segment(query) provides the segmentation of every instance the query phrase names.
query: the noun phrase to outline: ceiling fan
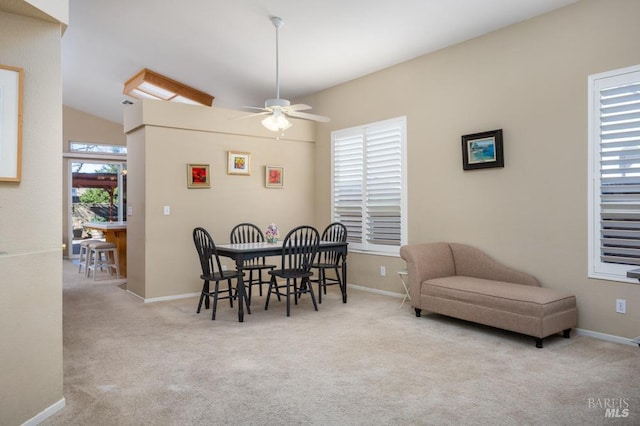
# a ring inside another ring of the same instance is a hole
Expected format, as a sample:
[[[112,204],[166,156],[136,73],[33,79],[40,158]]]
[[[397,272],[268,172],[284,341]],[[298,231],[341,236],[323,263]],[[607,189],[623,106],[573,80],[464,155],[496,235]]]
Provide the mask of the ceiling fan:
[[[276,98],[266,100],[264,108],[256,107],[243,107],[245,108],[262,110],[261,112],[239,118],[247,118],[256,116],[267,115],[262,121],[263,126],[272,131],[284,131],[293,125],[289,120],[288,121],[286,116],[321,122],[326,122],[331,121],[329,117],[302,112],[311,109],[311,106],[304,104],[297,104],[291,105],[290,101],[280,98],[279,71],[278,50],[278,42],[279,28],[285,23],[280,17],[272,17],[271,20],[276,29]]]

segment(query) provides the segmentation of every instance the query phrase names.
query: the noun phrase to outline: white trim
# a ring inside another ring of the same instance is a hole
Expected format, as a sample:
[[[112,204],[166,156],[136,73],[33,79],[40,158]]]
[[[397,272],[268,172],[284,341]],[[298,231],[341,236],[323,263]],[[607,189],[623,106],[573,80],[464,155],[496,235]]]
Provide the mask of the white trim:
[[[599,101],[601,80],[610,85],[618,81],[628,82],[630,74],[640,73],[640,64],[628,67],[604,72],[588,76],[588,109],[587,113],[588,125],[588,207],[587,211],[588,217],[588,265],[587,276],[590,278],[636,284],[638,280],[626,278],[626,272],[637,267],[633,265],[605,263],[600,260],[600,235],[601,231],[600,216],[601,193],[600,184],[601,171],[600,166],[600,105]]]
[[[403,298],[404,294],[392,292],[384,290],[376,289],[371,288],[352,284],[347,284],[347,287],[350,288],[367,292],[377,294],[388,296],[396,298]]]
[[[65,398],[62,399],[48,407],[44,410],[32,418],[23,423],[22,426],[34,426],[39,424],[48,418],[64,408],[66,404]]]
[[[576,328],[576,335],[592,337],[597,339],[611,342],[615,343],[628,345],[635,346],[636,344],[630,339],[618,336],[602,333],[584,329]]]
[[[94,160],[107,161],[105,160],[113,161],[126,162],[126,154],[117,154],[107,153],[103,154],[97,153],[89,153],[77,152],[63,152],[63,158],[72,159],[83,159]]]
[[[151,298],[143,298],[137,295],[136,296],[140,298],[145,302],[143,303],[152,303],[166,301],[175,300],[200,296],[201,292],[196,292],[198,293],[192,293],[176,295],[159,297]],[[134,294],[135,296],[135,293],[131,293]]]

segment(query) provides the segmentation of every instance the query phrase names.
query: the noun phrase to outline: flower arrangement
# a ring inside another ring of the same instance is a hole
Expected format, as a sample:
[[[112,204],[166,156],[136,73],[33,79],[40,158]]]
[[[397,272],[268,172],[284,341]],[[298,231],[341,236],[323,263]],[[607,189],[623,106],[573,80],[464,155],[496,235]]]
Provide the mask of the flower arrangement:
[[[274,223],[270,223],[272,224],[269,224],[265,233],[265,237],[268,243],[274,243],[277,241],[279,234],[277,225]]]

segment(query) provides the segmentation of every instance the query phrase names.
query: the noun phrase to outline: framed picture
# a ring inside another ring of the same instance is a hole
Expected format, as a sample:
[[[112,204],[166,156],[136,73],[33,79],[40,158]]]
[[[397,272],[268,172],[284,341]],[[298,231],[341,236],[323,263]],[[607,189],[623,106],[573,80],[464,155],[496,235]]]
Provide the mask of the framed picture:
[[[208,164],[187,164],[187,184],[188,188],[210,188],[210,170]]]
[[[503,148],[503,140],[502,129],[489,131],[461,136],[462,138],[463,170],[469,170],[485,168],[504,167]]]
[[[4,65],[0,65],[0,181],[15,182],[20,182],[21,178],[22,148],[22,125],[23,99],[23,69]]]
[[[228,174],[250,175],[250,153],[246,152],[238,152],[228,151]]]
[[[284,188],[284,167],[278,166],[265,166],[265,186],[269,188]]]

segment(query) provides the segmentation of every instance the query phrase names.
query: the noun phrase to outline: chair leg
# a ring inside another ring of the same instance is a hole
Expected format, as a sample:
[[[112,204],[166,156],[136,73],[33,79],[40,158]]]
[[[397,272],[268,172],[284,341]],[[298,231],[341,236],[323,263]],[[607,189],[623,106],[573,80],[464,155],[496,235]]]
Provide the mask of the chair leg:
[[[233,292],[232,283],[231,279],[228,279],[228,290],[230,305],[231,308],[233,308]]]
[[[247,288],[248,286],[248,304],[250,304],[252,297],[253,277],[253,270],[250,270],[249,272],[249,276],[248,285],[245,285],[245,293]]]
[[[219,281],[215,281],[214,292],[213,300],[212,313],[212,320],[215,320],[217,306],[219,289]]]
[[[318,270],[318,303],[322,303],[322,289],[324,286],[324,291],[326,295],[326,290],[325,273],[324,268],[320,267]]]
[[[208,281],[204,281],[202,290],[198,305],[197,311],[198,315],[200,313],[202,304],[205,297],[205,294],[209,292],[209,283]],[[207,301],[205,304],[206,309],[210,308],[209,307],[209,299],[207,295]]]
[[[326,276],[326,272],[325,268],[322,268],[322,283],[323,291],[326,296],[327,293],[327,289]],[[320,290],[319,291],[320,293]]]
[[[263,281],[262,269],[259,269],[258,272],[258,279],[259,295],[261,296],[263,295],[263,291],[262,287]]]
[[[311,296],[312,301],[314,306],[315,311],[318,311],[318,307],[316,301],[313,289],[310,282],[309,283],[309,278],[306,278],[302,280],[304,281],[307,280],[307,288]]]
[[[287,278],[286,285],[286,314],[289,318],[290,314],[290,280],[291,279]],[[296,305],[297,303],[297,298],[296,300]]]
[[[267,311],[270,298],[272,291],[273,286],[274,288],[275,282],[275,276],[272,276],[272,277],[269,284],[269,288],[267,294],[265,306],[265,311],[266,309]]]
[[[336,276],[337,281],[340,289],[341,295],[343,295],[343,282],[337,266],[334,269]],[[326,290],[326,287],[325,288]]]

